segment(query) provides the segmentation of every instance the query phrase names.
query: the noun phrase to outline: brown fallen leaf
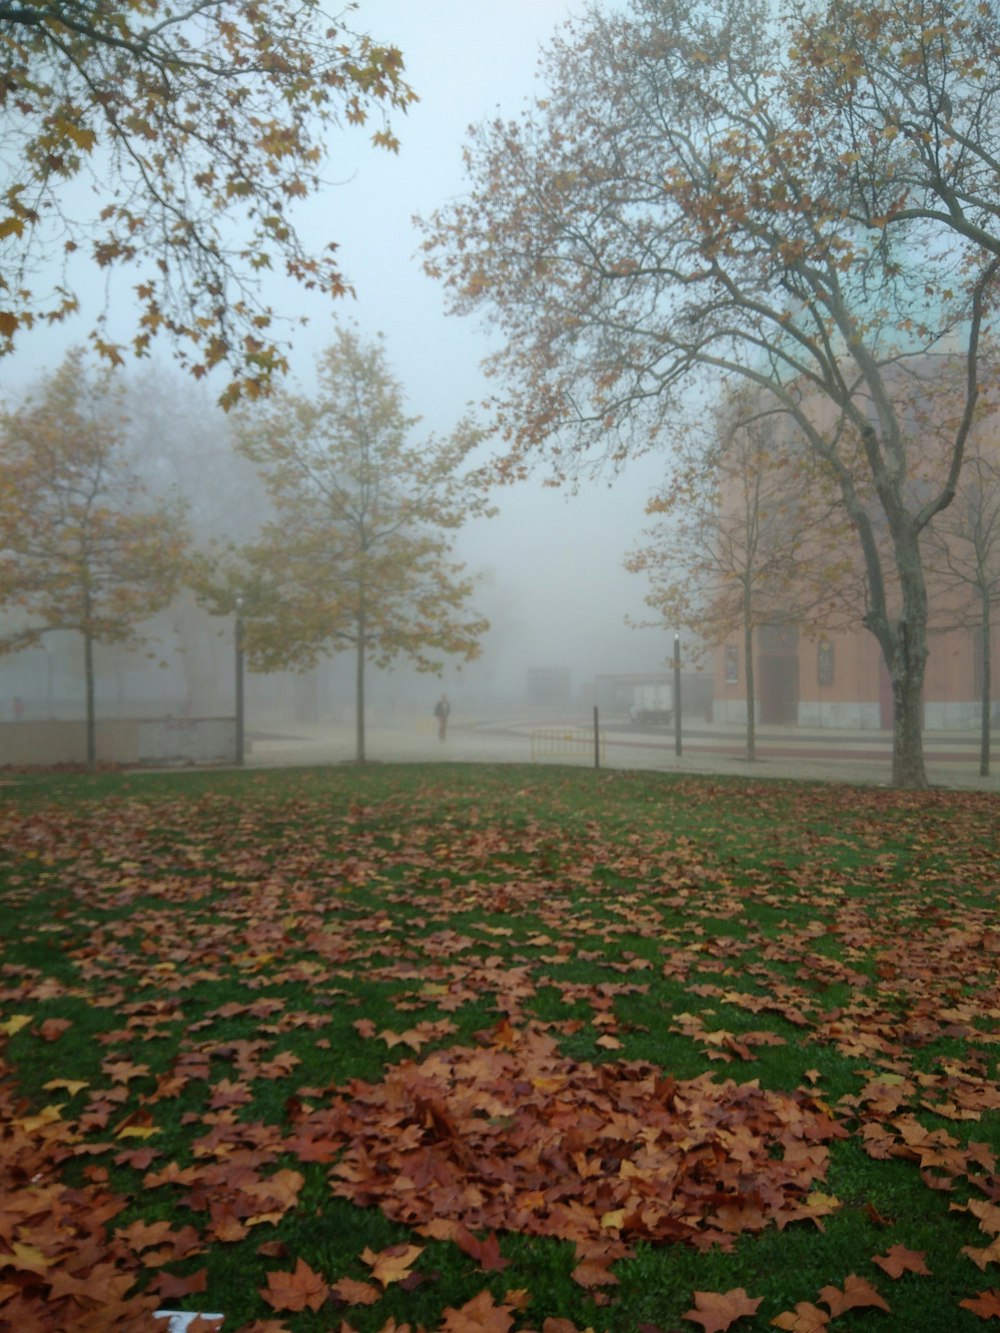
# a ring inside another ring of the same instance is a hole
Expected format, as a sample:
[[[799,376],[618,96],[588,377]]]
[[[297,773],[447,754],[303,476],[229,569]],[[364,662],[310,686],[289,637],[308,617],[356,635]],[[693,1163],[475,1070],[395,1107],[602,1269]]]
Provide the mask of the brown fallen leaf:
[[[578,1263],[571,1273],[572,1280],[581,1286],[587,1289],[618,1284],[618,1278],[608,1270],[607,1263],[591,1258]]]
[[[490,1292],[485,1290],[458,1309],[447,1307],[443,1313],[444,1318],[440,1328],[442,1333],[508,1333],[514,1322],[510,1307],[505,1304],[497,1306]]]
[[[163,1273],[157,1278],[154,1287],[161,1300],[172,1300],[207,1291],[208,1281],[208,1271],[206,1267],[186,1277]]]
[[[375,1253],[366,1247],[360,1256],[362,1261],[372,1268],[372,1277],[384,1287],[396,1282],[400,1282],[409,1275],[412,1265],[423,1252],[423,1248],[402,1243],[387,1248],[381,1252]]]
[[[755,1314],[763,1298],[750,1298],[744,1288],[734,1288],[724,1293],[702,1292],[693,1292],[694,1308],[683,1315],[684,1319],[701,1324],[705,1333],[722,1333],[738,1320]]]
[[[259,1290],[259,1294],[273,1308],[280,1311],[301,1311],[307,1308],[318,1310],[326,1299],[329,1288],[325,1280],[311,1269],[303,1260],[299,1259],[293,1272],[271,1271],[267,1274],[267,1287]]]
[[[985,1271],[986,1266],[990,1263],[1000,1263],[1000,1238],[995,1238],[988,1247],[978,1248],[970,1246],[963,1246],[960,1252],[965,1255],[977,1265],[981,1271]]]
[[[885,1255],[873,1256],[873,1262],[879,1265],[890,1277],[897,1279],[905,1272],[912,1272],[917,1274],[930,1275],[930,1271],[927,1267],[925,1261],[925,1252],[916,1252],[897,1244],[891,1247]]]
[[[968,1309],[984,1320],[996,1318],[1000,1318],[1000,1289],[992,1289],[979,1293],[976,1297],[965,1299],[959,1302],[960,1307]]]
[[[477,1239],[466,1227],[460,1225],[455,1236],[455,1242],[462,1251],[474,1259],[483,1271],[501,1271],[509,1265],[510,1261],[504,1258],[500,1252],[499,1243],[496,1233],[492,1231],[482,1240]]]
[[[873,1307],[882,1309],[888,1312],[891,1308],[878,1291],[866,1280],[852,1273],[845,1280],[843,1290],[830,1286],[824,1287],[820,1293],[820,1298],[830,1309],[831,1317],[835,1317],[850,1309],[856,1308]]]
[[[799,1302],[793,1311],[784,1312],[771,1321],[771,1326],[794,1333],[824,1333],[829,1323],[830,1317],[827,1313],[809,1302]]]
[[[38,1035],[48,1042],[55,1042],[73,1025],[70,1019],[48,1018],[41,1023],[37,1029]]]
[[[335,1283],[331,1285],[330,1290],[335,1296],[349,1305],[371,1305],[381,1299],[382,1293],[372,1284],[344,1276]]]

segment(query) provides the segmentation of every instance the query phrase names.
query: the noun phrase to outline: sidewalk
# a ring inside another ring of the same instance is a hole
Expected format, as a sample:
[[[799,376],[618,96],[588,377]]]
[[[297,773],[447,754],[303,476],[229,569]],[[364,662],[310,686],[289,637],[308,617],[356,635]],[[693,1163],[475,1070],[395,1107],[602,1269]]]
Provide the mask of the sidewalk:
[[[741,727],[692,719],[682,729],[682,752],[678,757],[673,729],[640,729],[620,720],[602,724],[603,768],[717,773],[759,778],[793,778],[888,786],[891,770],[891,737],[884,731],[833,732],[787,727],[758,727],[756,761],[750,764],[745,757],[746,733]],[[594,759],[592,724],[575,718],[465,718],[453,716],[445,742],[438,739],[434,718],[398,719],[372,722],[366,729],[366,758],[370,762],[558,763],[592,767]],[[313,766],[353,762],[355,754],[354,725],[281,723],[255,730],[251,719],[246,764],[251,767]],[[1000,792],[1000,737],[996,737],[991,776],[980,777],[978,732],[925,732],[925,759],[929,781],[935,786]],[[532,736],[540,732],[555,733],[551,753],[533,755]]]

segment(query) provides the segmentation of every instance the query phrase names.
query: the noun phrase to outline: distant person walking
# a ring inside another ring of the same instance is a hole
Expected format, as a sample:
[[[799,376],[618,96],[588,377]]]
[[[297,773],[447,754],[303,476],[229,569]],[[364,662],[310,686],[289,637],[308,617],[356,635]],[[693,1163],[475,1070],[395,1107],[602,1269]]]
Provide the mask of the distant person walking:
[[[435,706],[434,711],[434,715],[438,720],[438,734],[441,741],[446,740],[446,734],[448,718],[450,713],[450,704],[446,694],[442,694]]]

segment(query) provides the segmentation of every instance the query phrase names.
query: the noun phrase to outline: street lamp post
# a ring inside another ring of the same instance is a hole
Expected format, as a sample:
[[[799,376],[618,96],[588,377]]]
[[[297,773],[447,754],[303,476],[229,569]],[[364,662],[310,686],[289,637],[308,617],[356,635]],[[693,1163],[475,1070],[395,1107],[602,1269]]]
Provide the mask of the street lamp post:
[[[673,658],[674,680],[674,714],[675,736],[675,754],[679,756],[682,754],[682,717],[680,635],[675,633],[674,638]]]
[[[235,633],[235,761],[238,766],[244,765],[244,651],[243,638],[244,634],[243,617],[243,599],[241,595],[237,595],[235,603],[236,610]]]

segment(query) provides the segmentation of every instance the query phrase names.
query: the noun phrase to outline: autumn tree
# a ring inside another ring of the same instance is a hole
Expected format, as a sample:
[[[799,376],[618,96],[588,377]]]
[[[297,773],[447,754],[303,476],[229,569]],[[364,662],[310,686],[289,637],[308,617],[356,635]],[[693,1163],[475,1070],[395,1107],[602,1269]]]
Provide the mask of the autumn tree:
[[[627,13],[592,12],[562,29],[544,59],[548,94],[514,122],[495,121],[473,130],[467,149],[468,196],[440,210],[426,225],[427,266],[449,286],[453,311],[486,313],[503,336],[489,367],[498,381],[497,416],[509,443],[502,474],[515,477],[544,455],[562,478],[596,456],[617,462],[670,438],[689,407],[692,386],[708,394],[721,377],[740,377],[772,397],[836,483],[864,563],[868,601],[863,622],[878,640],[891,679],[894,705],[892,772],[897,785],[924,787],[922,693],[927,653],[927,591],[920,536],[954,496],[979,395],[977,356],[997,262],[961,240],[934,216],[902,216],[891,226],[856,209],[860,192],[885,193],[892,164],[883,152],[842,151],[839,87],[831,80],[824,101],[804,97],[797,8],[740,0],[714,5],[693,0],[633,0]],[[910,446],[931,431],[938,467],[928,486],[914,486]],[[940,382],[936,354],[945,350],[964,373]],[[920,71],[903,65],[890,87],[898,100]]]
[[[697,640],[713,647],[738,634],[741,640],[746,698],[746,758],[756,761],[756,690],[754,636],[761,627],[779,624],[815,631],[843,624],[857,606],[858,591],[852,562],[842,556],[846,520],[812,454],[784,433],[784,415],[743,395],[733,395],[721,407],[707,448],[694,441],[679,445],[667,482],[649,501],[646,512],[659,520],[626,562],[627,568],[648,578],[650,587],[645,600],[661,625],[686,628]]]
[[[30,647],[51,631],[75,631],[83,639],[86,710],[86,747],[88,768],[97,764],[94,648],[97,643],[136,645],[144,641],[139,626],[171,602],[183,575],[186,534],[181,511],[168,503],[153,505],[131,472],[124,444],[126,424],[117,409],[117,395],[108,372],[94,378],[87,374],[81,352],[73,352],[40,389],[36,397],[0,417],[0,599],[13,625],[0,638],[0,653]]]
[[[232,607],[235,592],[242,589],[245,600],[245,648],[251,666],[261,670],[311,666],[326,649],[354,651],[357,760],[365,760],[365,664],[384,667],[402,655],[422,671],[438,671],[447,655],[473,660],[489,623],[466,607],[476,582],[452,556],[453,537],[468,518],[488,512],[482,493],[460,469],[482,434],[465,418],[447,439],[410,439],[419,419],[405,415],[402,387],[390,372],[381,343],[364,341],[353,329],[342,329],[318,362],[318,393],[313,397],[284,394],[239,415],[236,447],[258,466],[277,514],[254,542],[241,548],[241,563],[222,577],[226,588],[214,598],[218,608]]]
[[[161,0],[60,0],[38,5],[0,1],[0,109],[7,175],[0,197],[0,351],[10,350],[20,331],[76,311],[73,256],[104,270],[131,273],[139,308],[132,349],[141,356],[160,332],[172,335],[181,360],[197,375],[224,361],[233,373],[224,402],[255,391],[286,364],[273,313],[261,294],[260,277],[274,267],[307,288],[338,297],[346,288],[334,242],[315,255],[303,244],[293,223],[293,203],[322,189],[321,168],[333,126],[362,125],[377,111],[376,145],[398,147],[385,115],[412,102],[399,51],[350,30],[342,16],[329,17],[316,0],[182,0],[177,4]],[[98,326],[93,336],[100,351],[115,360],[123,353]]]

